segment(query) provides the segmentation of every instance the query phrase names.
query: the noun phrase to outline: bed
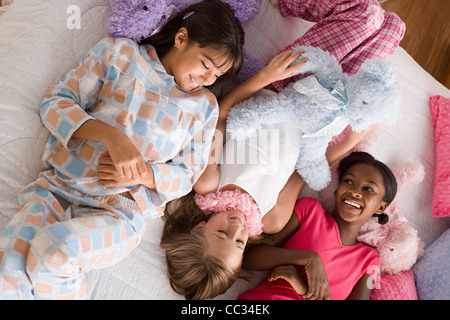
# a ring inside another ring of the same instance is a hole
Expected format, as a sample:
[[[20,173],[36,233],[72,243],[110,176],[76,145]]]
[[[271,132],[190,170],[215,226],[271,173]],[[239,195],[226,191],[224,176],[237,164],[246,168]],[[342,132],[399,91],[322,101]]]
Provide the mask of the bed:
[[[26,185],[35,179],[40,168],[40,157],[49,134],[40,121],[38,106],[48,88],[56,83],[70,68],[74,67],[90,48],[106,35],[106,25],[111,12],[107,0],[15,0],[0,11],[0,115],[0,231],[4,228],[14,213],[19,210],[18,193]],[[422,164],[425,170],[424,180],[408,189],[408,195],[400,202],[400,208],[408,220],[408,224],[416,229],[425,245],[425,253],[417,263],[422,263],[421,272],[414,270],[419,299],[449,299],[450,280],[448,263],[450,256],[448,249],[450,217],[432,217],[432,203],[436,162],[435,157],[435,129],[429,106],[429,96],[439,95],[450,99],[450,91],[419,66],[405,50],[398,48],[397,52],[386,59],[397,69],[403,96],[403,118],[395,127],[378,126],[366,151],[393,167],[406,161]],[[140,245],[123,261],[111,267],[89,273],[88,282],[92,299],[102,300],[117,299],[185,299],[171,289],[166,275],[165,256],[159,244],[164,222],[159,218],[147,221],[147,231]],[[265,63],[278,51],[308,29],[311,23],[295,18],[282,18],[274,1],[265,0],[257,18],[244,23],[246,34],[246,48],[251,54]],[[239,279],[227,292],[215,299],[235,299],[243,291],[256,285],[264,273],[251,273],[243,271],[251,280]],[[318,197],[320,195],[306,189],[305,195]],[[444,256],[444,265],[437,263],[437,256]],[[447,288],[440,292],[436,287]],[[440,278],[440,284],[434,283]]]

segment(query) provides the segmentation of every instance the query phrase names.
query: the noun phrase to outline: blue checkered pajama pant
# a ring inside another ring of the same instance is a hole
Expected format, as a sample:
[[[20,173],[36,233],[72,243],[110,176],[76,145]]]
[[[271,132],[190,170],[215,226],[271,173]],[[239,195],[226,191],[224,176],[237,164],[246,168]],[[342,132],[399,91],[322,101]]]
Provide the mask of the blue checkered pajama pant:
[[[40,178],[25,188],[19,198],[22,208],[12,219],[0,235],[0,299],[88,299],[86,272],[110,266],[120,261],[137,246],[145,229],[145,222],[140,212],[136,209],[134,201],[120,195],[110,195],[94,197],[87,197],[74,191],[67,192],[67,188],[59,189]]]

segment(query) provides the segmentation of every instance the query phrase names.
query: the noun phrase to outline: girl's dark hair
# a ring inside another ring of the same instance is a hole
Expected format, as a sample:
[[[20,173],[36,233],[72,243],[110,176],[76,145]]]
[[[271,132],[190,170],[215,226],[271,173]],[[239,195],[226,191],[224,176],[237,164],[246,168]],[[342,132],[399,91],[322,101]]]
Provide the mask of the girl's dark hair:
[[[377,160],[371,155],[365,152],[352,152],[350,155],[340,161],[338,168],[339,182],[341,181],[345,173],[353,166],[361,163],[369,165],[377,169],[380,173],[382,175],[385,189],[385,194],[382,200],[386,202],[389,205],[393,200],[397,192],[397,182],[395,176],[388,166],[381,162]],[[378,221],[380,224],[384,224],[388,222],[388,218],[387,214],[384,213],[380,214],[374,214],[374,216],[378,217]]]
[[[141,40],[139,44],[149,44],[154,46],[159,57],[164,56],[174,45],[175,36],[181,27],[186,27],[188,34],[188,40],[199,45],[201,47],[210,47],[220,51],[227,56],[223,64],[225,65],[232,61],[232,65],[228,72],[220,77],[212,86],[208,87],[217,97],[224,90],[224,88],[239,71],[243,62],[243,58],[244,32],[240,22],[235,16],[234,12],[230,5],[219,0],[206,0],[192,5],[178,13],[171,16],[158,32],[145,39]]]

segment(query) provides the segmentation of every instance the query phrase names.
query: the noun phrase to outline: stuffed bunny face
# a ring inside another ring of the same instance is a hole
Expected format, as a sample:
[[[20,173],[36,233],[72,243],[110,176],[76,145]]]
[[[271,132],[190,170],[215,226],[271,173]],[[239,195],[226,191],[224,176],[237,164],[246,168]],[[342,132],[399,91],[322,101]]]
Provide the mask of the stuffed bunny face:
[[[423,242],[419,239],[417,231],[411,227],[403,224],[401,227],[391,229],[382,246],[377,250],[379,253],[381,258],[380,265],[382,274],[396,274],[409,269],[413,266],[417,259],[423,252]]]
[[[359,72],[354,75],[348,75],[344,74],[341,67],[335,57],[328,52],[324,51],[319,48],[304,46],[299,46],[294,49],[295,51],[303,50],[304,54],[292,63],[295,64],[307,56],[308,62],[299,70],[303,73],[311,73],[315,75],[319,83],[327,90],[334,92],[336,91],[336,86],[341,82],[345,88],[342,95],[345,99],[346,117],[348,122],[354,131],[360,132],[367,129],[374,124],[393,124],[400,118],[401,104],[401,92],[397,80],[395,71],[391,65],[384,61],[375,59],[369,60],[362,64]]]

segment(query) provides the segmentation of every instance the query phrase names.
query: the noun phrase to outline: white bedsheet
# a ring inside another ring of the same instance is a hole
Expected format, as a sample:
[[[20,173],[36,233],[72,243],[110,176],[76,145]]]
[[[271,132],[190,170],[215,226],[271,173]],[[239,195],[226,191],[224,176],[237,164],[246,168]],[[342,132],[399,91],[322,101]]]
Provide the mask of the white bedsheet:
[[[0,12],[0,124],[0,231],[19,208],[18,193],[21,188],[35,179],[39,170],[42,149],[49,134],[39,121],[38,106],[48,88],[56,83],[71,67],[75,66],[92,46],[106,35],[106,25],[110,12],[107,0],[15,0],[7,9]],[[397,69],[403,94],[403,119],[394,127],[378,126],[366,150],[392,167],[407,162],[421,162],[427,172],[424,180],[410,189],[400,204],[401,209],[427,246],[431,243],[450,226],[449,218],[431,218],[431,203],[433,188],[434,164],[434,132],[428,106],[429,96],[437,94],[450,97],[450,92],[419,66],[403,49],[399,48],[393,56],[387,58]],[[114,266],[87,274],[92,299],[185,299],[171,290],[167,277],[164,254],[159,245],[163,224],[161,219],[147,221],[147,231],[140,245],[123,261]],[[263,62],[267,62],[277,51],[306,31],[311,24],[296,18],[282,18],[271,1],[266,0],[259,15],[252,21],[245,23],[247,49]],[[253,281],[238,280],[233,287],[217,299],[235,299],[239,293],[255,285],[264,273],[254,273]],[[79,6],[81,14],[81,29],[68,29],[67,20],[71,15],[66,9],[73,5]]]

